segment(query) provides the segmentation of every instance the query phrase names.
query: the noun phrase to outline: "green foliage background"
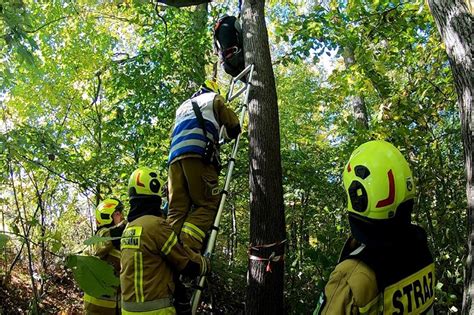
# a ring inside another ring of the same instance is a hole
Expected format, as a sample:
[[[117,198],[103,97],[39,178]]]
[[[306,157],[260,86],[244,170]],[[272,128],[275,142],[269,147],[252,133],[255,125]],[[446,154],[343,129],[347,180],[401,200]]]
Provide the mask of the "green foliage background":
[[[0,164],[0,202],[2,230],[15,235],[7,244],[17,253],[25,241],[32,241],[33,270],[42,277],[49,277],[40,261],[57,261],[55,256],[81,250],[83,241],[93,233],[92,212],[98,201],[112,195],[126,201],[126,180],[137,165],[156,167],[166,179],[166,163],[174,111],[212,72],[212,64],[218,60],[212,53],[212,26],[218,16],[227,11],[236,12],[227,2],[217,1],[209,6],[185,9],[158,6],[142,1],[34,1],[6,0],[0,6]],[[287,311],[291,314],[311,313],[349,231],[345,216],[345,197],[341,181],[342,169],[350,154],[360,144],[371,139],[387,139],[401,149],[414,171],[418,190],[414,220],[427,230],[437,269],[437,310],[444,313],[460,309],[466,232],[465,183],[459,120],[448,61],[428,10],[423,1],[270,1],[266,11],[279,100],[287,232],[286,287]],[[236,308],[244,300],[247,259],[249,212],[247,140],[244,134],[216,253],[217,292],[227,292]],[[367,109],[368,129],[359,125],[353,115],[351,99],[362,96]],[[356,63],[346,65],[343,56],[351,51]],[[225,86],[229,78],[221,72],[218,80]],[[9,264],[13,259],[5,253],[1,258]],[[230,300],[221,296],[221,305]],[[7,240],[0,234],[1,245]]]

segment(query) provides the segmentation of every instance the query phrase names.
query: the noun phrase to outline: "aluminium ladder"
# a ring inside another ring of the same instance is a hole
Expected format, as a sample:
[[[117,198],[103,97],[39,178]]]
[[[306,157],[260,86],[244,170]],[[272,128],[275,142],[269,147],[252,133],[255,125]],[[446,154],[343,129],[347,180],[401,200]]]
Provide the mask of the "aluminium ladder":
[[[214,250],[219,226],[226,199],[235,163],[236,154],[237,154],[240,137],[242,133],[240,133],[234,143],[231,155],[228,164],[224,187],[218,209],[214,221],[204,254],[202,255],[210,258]],[[231,85],[227,97],[227,102],[230,102],[245,92],[244,101],[241,107],[240,120],[239,118],[240,126],[242,126],[248,109],[249,93],[251,85],[254,67],[252,63],[244,69],[239,75],[232,79]],[[201,276],[197,288],[194,292],[191,299],[192,314],[196,315],[198,306],[200,302],[201,296],[206,280],[206,276]],[[234,93],[235,84],[247,75],[248,75],[246,82],[243,86]],[[221,129],[220,138],[222,138],[222,133],[223,129]]]

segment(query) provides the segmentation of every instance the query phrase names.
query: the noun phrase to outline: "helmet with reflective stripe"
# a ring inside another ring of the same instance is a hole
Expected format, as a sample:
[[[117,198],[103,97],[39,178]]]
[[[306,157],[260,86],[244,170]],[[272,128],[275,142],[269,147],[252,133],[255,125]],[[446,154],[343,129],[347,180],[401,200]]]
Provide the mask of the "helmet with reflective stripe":
[[[343,179],[344,185],[348,198],[348,211],[356,215],[376,220],[381,220],[393,218],[397,213],[397,207],[401,204],[415,197],[415,185],[413,179],[412,173],[407,162],[399,150],[391,144],[385,141],[378,140],[367,142],[358,147],[352,154],[343,172]]]
[[[219,87],[217,82],[213,80],[206,80],[202,86],[202,88],[203,88],[216,93],[221,95]]]
[[[160,191],[161,185],[160,181],[158,178],[158,172],[150,168],[146,167],[140,167],[131,174],[129,179],[128,186],[128,192],[130,199],[139,198],[144,198],[152,196],[162,196]]]
[[[102,201],[97,207],[95,213],[97,223],[97,227],[101,227],[112,223],[113,219],[112,214],[116,211],[122,212],[124,208],[123,204],[117,199],[113,198],[109,198]]]

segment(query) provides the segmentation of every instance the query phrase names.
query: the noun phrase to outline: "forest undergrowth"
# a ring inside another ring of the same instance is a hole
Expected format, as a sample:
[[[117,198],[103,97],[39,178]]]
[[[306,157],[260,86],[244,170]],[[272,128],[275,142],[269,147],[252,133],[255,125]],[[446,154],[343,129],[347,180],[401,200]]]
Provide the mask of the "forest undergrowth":
[[[40,296],[39,311],[40,314],[82,314],[82,293],[75,283],[70,272],[69,272],[59,265],[52,268],[47,276],[47,280],[43,284],[43,291]],[[0,314],[4,315],[15,314],[28,314],[31,307],[31,301],[32,292],[28,269],[26,262],[22,262],[16,266],[13,270],[7,285],[3,278],[1,278],[0,287]],[[38,293],[40,288],[38,282]]]

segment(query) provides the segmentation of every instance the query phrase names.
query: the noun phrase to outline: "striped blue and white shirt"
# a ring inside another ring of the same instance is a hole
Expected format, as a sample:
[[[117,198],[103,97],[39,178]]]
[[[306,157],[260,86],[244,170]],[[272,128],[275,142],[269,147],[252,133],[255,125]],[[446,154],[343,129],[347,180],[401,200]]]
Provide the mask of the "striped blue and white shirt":
[[[189,99],[182,103],[176,112],[175,123],[172,134],[172,138],[168,163],[171,163],[175,158],[184,154],[193,153],[203,155],[205,150],[206,140],[203,131],[200,126],[199,122],[193,110],[192,101],[196,102],[200,109],[203,117],[208,138],[212,141],[217,141],[219,136],[219,125],[214,114],[213,104],[216,93],[210,92],[199,94],[196,98]]]

